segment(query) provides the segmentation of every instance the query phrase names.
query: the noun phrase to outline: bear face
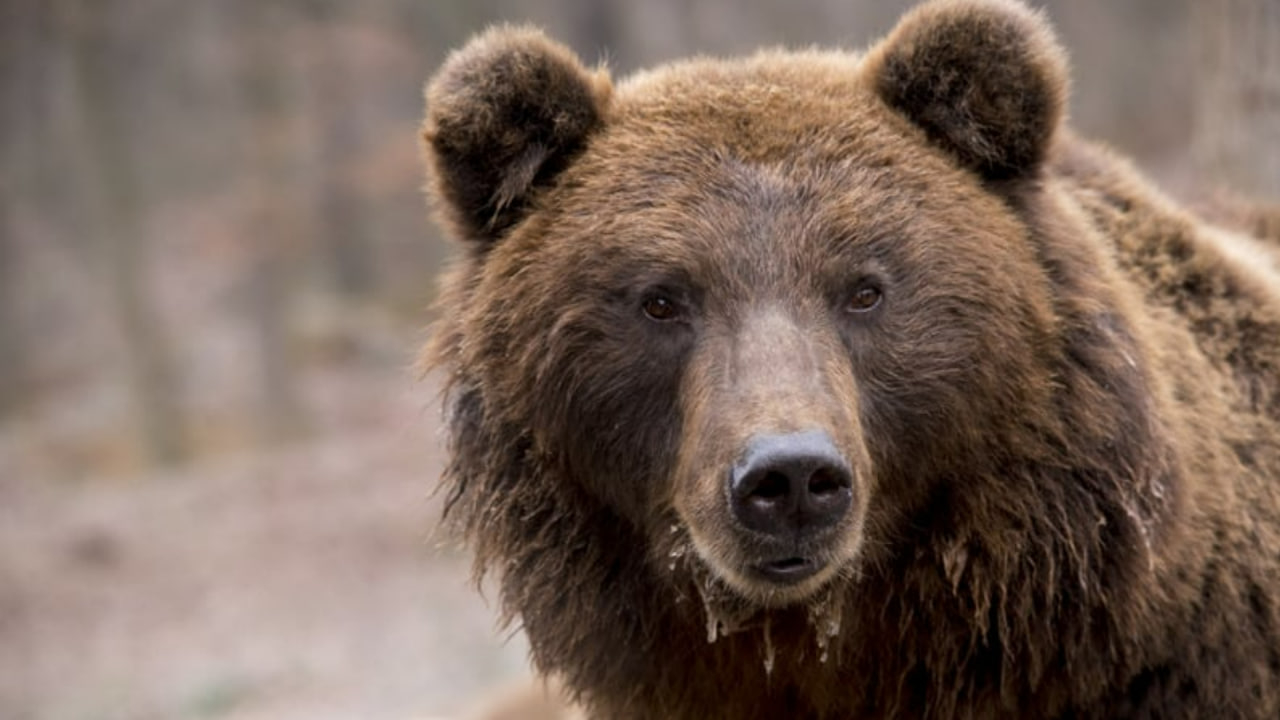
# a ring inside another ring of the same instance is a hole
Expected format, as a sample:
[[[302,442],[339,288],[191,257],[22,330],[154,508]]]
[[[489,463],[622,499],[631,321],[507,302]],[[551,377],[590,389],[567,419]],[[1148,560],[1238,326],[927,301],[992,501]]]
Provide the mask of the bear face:
[[[465,280],[475,301],[462,308],[465,355],[457,357],[496,414],[526,429],[532,452],[648,535],[650,547],[670,553],[672,525],[717,578],[751,601],[772,605],[801,601],[838,574],[853,574],[898,518],[910,515],[957,466],[973,466],[1043,430],[1021,410],[1044,405],[1052,387],[1055,322],[1050,292],[1024,225],[991,184],[1034,175],[1061,114],[1062,65],[1034,17],[1016,6],[955,3],[910,20],[873,55],[765,53],[739,66],[694,62],[634,80],[616,93],[559,47],[526,30],[495,30],[453,58],[432,87],[427,137],[445,210],[476,246]],[[912,84],[947,85],[950,96],[922,98]],[[966,38],[992,26],[1009,35],[974,41]],[[497,91],[476,82],[475,76],[505,80]]]
[[[447,374],[451,438],[447,510],[474,545],[478,571],[497,571],[507,619],[520,618],[540,670],[558,675],[598,717],[1102,717],[1114,713],[1204,716],[1212,707],[1258,707],[1257,718],[1280,709],[1279,645],[1280,503],[1273,488],[1280,471],[1280,380],[1280,294],[1232,260],[1205,229],[1064,127],[1065,58],[1039,16],[1012,0],[936,0],[917,9],[868,53],[767,51],[741,61],[690,60],[642,73],[618,85],[533,29],[494,28],[452,55],[428,87],[424,141],[431,199],[465,252],[446,277],[428,362]],[[740,685],[763,665],[768,682]]]

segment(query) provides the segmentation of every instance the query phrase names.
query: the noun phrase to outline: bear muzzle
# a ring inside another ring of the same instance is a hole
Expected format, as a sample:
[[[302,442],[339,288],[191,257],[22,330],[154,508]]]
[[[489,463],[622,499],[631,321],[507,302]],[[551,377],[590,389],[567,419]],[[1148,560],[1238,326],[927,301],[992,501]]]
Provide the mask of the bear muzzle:
[[[838,333],[823,313],[806,306],[764,301],[743,311],[736,321],[706,333],[692,360],[682,391],[684,436],[674,471],[672,503],[699,559],[721,580],[747,599],[775,607],[802,601],[838,575],[853,575],[871,486],[871,474],[858,411],[859,395],[852,368]]]
[[[750,440],[740,460],[730,470],[725,487],[733,520],[745,531],[759,537],[767,557],[752,564],[749,572],[761,581],[785,585],[801,582],[822,570],[826,563],[811,548],[824,542],[843,522],[853,506],[853,476],[849,464],[824,431],[803,431],[783,434],[758,435]]]

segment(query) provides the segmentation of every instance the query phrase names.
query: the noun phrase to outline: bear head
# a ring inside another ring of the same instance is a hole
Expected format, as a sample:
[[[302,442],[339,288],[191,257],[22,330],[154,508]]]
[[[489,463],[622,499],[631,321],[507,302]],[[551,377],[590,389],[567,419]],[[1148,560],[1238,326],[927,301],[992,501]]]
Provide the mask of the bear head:
[[[881,563],[923,524],[943,535],[961,523],[998,532],[1026,509],[1027,493],[1000,488],[1032,463],[1046,466],[1086,445],[1101,469],[1127,452],[1126,467],[1142,465],[1153,431],[1139,398],[1148,396],[1135,338],[1093,279],[1057,267],[1038,238],[1048,230],[1032,221],[1045,166],[1063,121],[1067,79],[1064,56],[1038,14],[1006,0],[938,0],[911,12],[888,38],[864,53],[766,51],[743,61],[694,60],[635,75],[620,86],[532,28],[496,27],[452,55],[428,87],[424,140],[430,196],[465,251],[447,279],[429,360],[448,374],[452,397],[450,501],[477,543],[481,566],[501,564],[508,606],[536,631],[535,586],[577,583],[571,564],[599,562],[611,578],[637,574],[718,589],[753,608],[778,608],[805,602]],[[1063,393],[1125,398],[1074,414]],[[1097,502],[1081,500],[1093,513],[1078,533],[1120,532],[1124,521],[1099,531]],[[1035,502],[1073,506],[1065,486],[1045,490]],[[554,546],[566,543],[589,558],[572,560]],[[1070,308],[1061,300],[1063,283],[1074,283]]]

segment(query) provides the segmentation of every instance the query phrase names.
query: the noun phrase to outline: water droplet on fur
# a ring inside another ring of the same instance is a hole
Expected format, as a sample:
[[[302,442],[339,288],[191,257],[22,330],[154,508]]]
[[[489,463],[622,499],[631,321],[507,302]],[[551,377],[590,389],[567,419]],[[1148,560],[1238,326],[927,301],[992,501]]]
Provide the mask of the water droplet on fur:
[[[828,593],[813,602],[809,607],[809,620],[815,631],[816,642],[819,653],[818,661],[823,664],[828,660],[831,640],[839,635],[841,627],[841,609],[840,605],[832,593]]]
[[[771,625],[770,616],[766,615],[763,632],[764,640],[764,656],[763,663],[766,675],[770,677],[775,664],[776,653],[771,636]]]
[[[1155,571],[1155,556],[1151,538],[1151,522],[1150,518],[1141,513],[1135,505],[1127,502],[1124,505],[1125,512],[1133,521],[1138,531],[1148,563],[1148,570]]]
[[[817,645],[819,652],[819,662],[824,663],[828,660],[831,639],[838,635],[838,624],[833,626],[829,626],[825,629],[821,630],[817,633]]]
[[[678,545],[669,551],[668,556],[670,559],[668,566],[669,571],[674,572],[678,563],[687,553],[687,546],[683,545]]]
[[[945,575],[952,587],[953,592],[958,589],[968,563],[968,549],[960,543],[955,543],[944,550],[942,558]]]
[[[708,643],[714,643],[719,638],[741,630],[750,619],[758,613],[759,607],[745,601],[719,581],[698,564],[694,563],[690,568],[697,579],[695,586],[699,591],[705,612]]]
[[[830,636],[823,632],[819,632],[817,635],[817,647],[819,651],[818,661],[825,664],[828,660],[829,654]]]

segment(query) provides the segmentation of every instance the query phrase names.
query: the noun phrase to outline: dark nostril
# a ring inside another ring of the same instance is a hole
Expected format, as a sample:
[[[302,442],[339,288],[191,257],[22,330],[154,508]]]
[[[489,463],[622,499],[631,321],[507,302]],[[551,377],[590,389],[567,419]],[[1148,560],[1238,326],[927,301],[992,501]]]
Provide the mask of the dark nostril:
[[[818,468],[809,479],[809,491],[812,496],[824,496],[834,494],[849,486],[848,477],[827,468]]]
[[[730,473],[729,498],[735,518],[746,528],[770,535],[790,535],[816,532],[839,523],[852,505],[852,477],[847,463],[824,432],[803,432],[783,435],[758,436],[749,443],[742,460]]]
[[[790,492],[790,480],[783,472],[770,471],[765,473],[759,484],[749,493],[755,498],[763,500],[773,500],[783,498]]]

